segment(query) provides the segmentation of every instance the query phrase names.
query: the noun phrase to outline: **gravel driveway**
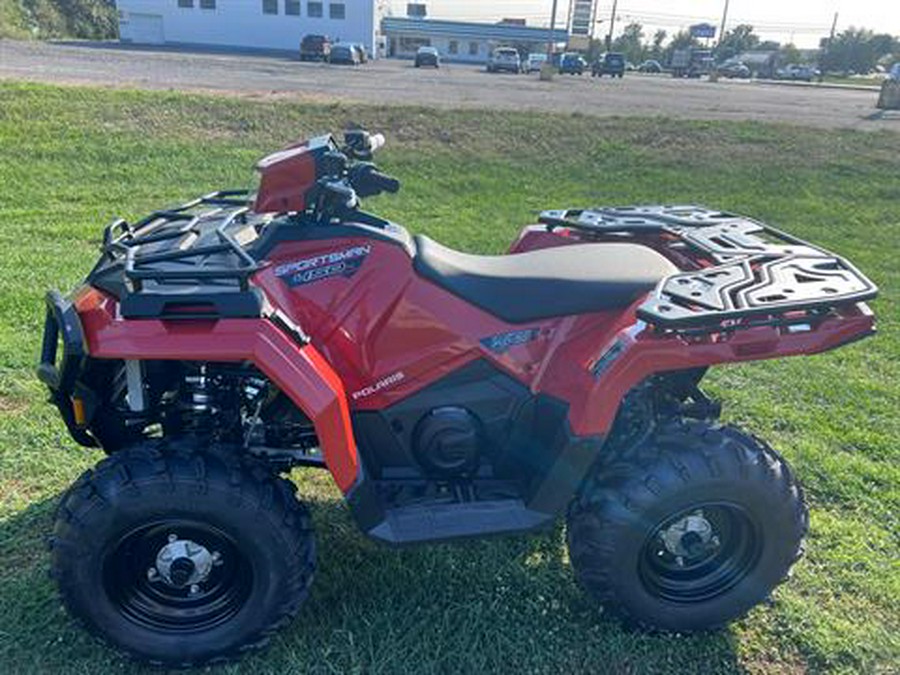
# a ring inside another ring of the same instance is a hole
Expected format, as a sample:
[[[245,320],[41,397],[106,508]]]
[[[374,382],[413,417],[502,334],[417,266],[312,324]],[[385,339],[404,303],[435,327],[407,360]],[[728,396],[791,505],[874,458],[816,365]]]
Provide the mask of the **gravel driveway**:
[[[791,86],[734,81],[675,80],[666,76],[630,74],[621,80],[583,76],[556,76],[552,82],[540,82],[536,75],[491,75],[472,65],[446,64],[438,70],[413,68],[411,62],[388,59],[356,67],[303,63],[288,57],[130,47],[113,43],[49,43],[0,40],[0,79],[97,84],[154,89],[207,90],[387,104],[415,104],[432,106],[571,111],[597,115],[656,115],[695,119],[754,120],[791,123],[825,128],[900,129],[900,118],[878,115],[874,107],[878,92],[808,86]]]

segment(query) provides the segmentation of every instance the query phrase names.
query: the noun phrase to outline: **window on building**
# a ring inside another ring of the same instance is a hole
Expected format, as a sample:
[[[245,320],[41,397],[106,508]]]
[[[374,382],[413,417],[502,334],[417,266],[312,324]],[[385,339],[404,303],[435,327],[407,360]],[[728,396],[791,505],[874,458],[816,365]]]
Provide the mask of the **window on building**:
[[[307,3],[307,16],[313,18],[323,18],[323,2],[311,2],[313,1]]]
[[[346,14],[345,9],[345,3],[329,3],[329,17],[332,19],[337,19],[341,20],[345,19]]]
[[[216,0],[199,0],[199,6],[201,9],[212,10],[216,10]]]
[[[479,42],[469,42],[468,50],[470,55],[474,56],[479,54]]]
[[[194,4],[193,0],[178,0],[178,7],[181,8],[193,8]]]
[[[285,15],[300,16],[300,0],[285,0]]]
[[[458,41],[454,40],[450,40],[448,46],[448,54],[458,54]]]
[[[262,0],[262,10],[263,14],[276,15],[278,14],[278,0]]]

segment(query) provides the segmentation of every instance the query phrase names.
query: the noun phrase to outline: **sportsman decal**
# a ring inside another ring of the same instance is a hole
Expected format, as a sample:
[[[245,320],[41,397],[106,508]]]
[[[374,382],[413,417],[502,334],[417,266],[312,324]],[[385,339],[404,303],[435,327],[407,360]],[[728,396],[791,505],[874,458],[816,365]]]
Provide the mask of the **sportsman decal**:
[[[328,253],[283,264],[275,268],[275,274],[291,287],[300,286],[332,277],[339,276],[347,278],[351,277],[356,273],[371,251],[371,247],[367,245],[358,246]]]

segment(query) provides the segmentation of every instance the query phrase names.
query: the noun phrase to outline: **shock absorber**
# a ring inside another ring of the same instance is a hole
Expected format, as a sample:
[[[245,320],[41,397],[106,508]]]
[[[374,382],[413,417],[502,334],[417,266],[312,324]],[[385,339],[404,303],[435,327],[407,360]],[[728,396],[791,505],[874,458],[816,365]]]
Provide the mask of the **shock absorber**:
[[[180,405],[181,418],[184,431],[197,433],[209,429],[212,416],[215,411],[212,401],[212,396],[209,389],[209,377],[206,364],[201,364],[195,373],[185,374]]]

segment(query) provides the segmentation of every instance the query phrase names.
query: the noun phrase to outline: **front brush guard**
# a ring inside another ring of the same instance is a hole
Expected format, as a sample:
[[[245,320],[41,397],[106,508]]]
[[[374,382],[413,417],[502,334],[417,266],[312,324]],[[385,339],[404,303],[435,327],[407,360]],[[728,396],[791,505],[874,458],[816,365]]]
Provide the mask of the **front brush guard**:
[[[89,447],[97,447],[97,441],[77,424],[71,398],[76,388],[77,381],[88,353],[86,340],[78,313],[74,305],[57,291],[49,291],[46,296],[46,311],[40,360],[37,370],[37,376],[50,390],[50,400],[58,409],[73,439],[81,445]]]

